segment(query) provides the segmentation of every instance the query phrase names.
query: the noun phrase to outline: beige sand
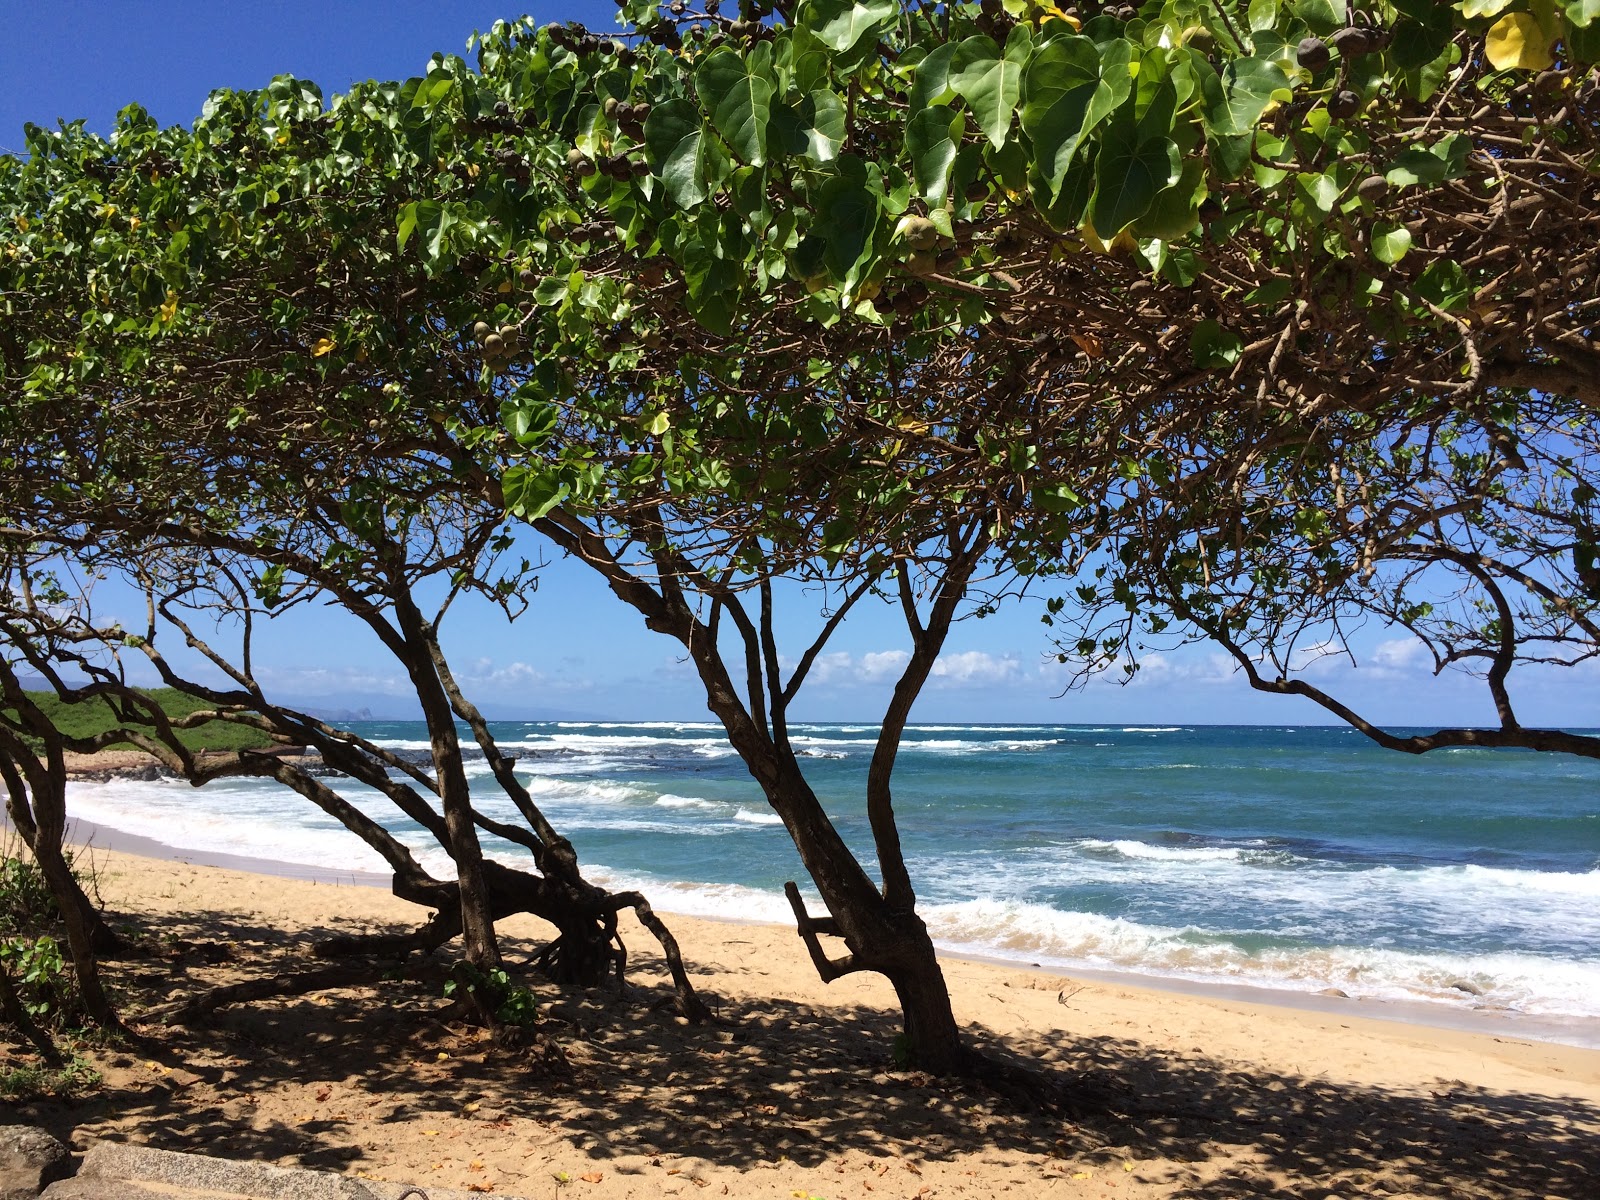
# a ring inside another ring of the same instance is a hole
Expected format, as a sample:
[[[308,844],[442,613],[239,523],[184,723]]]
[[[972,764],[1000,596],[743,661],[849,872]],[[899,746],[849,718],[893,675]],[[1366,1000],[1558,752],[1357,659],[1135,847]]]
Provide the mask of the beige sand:
[[[374,1177],[542,1198],[701,1197],[1083,1197],[1400,1196],[1593,1198],[1600,1195],[1600,1052],[1528,1040],[1509,1022],[1498,1036],[1369,1019],[1354,1000],[1326,1014],[952,961],[946,965],[958,1013],[975,1038],[1016,1061],[1034,1060],[1076,1084],[1081,1111],[1042,1117],[975,1085],[941,1082],[892,1067],[892,993],[874,976],[820,985],[792,929],[677,919],[671,922],[723,1023],[695,1029],[651,1005],[665,995],[652,942],[637,928],[627,931],[634,988],[627,994],[541,991],[550,1035],[565,1049],[565,1067],[534,1050],[505,1048],[441,1017],[440,982],[396,982],[233,1008],[191,1031],[144,1025],[154,1044],[98,1056],[107,1087],[74,1107],[41,1102],[24,1111],[81,1147],[97,1137],[342,1170]],[[127,1001],[153,1004],[202,985],[315,964],[303,948],[312,935],[414,925],[419,911],[383,892],[97,851],[100,887],[110,908],[157,937],[160,953],[113,967]],[[507,955],[515,962],[540,938],[536,922],[506,923]]]

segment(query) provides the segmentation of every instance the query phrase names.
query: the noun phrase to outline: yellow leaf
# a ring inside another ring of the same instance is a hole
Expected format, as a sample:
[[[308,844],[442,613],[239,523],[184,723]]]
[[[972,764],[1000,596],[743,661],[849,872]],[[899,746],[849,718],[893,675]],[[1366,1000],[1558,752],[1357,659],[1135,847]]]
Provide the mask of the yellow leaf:
[[[440,1051],[437,1055],[437,1061],[447,1061],[450,1057],[449,1052]]]
[[[422,1136],[434,1137],[439,1136],[440,1130],[423,1130],[421,1132]]]
[[[129,225],[130,231],[137,230],[142,223],[141,219],[136,216],[129,218]]]
[[[1081,21],[1076,17],[1065,12],[1054,5],[1044,5],[1038,19],[1041,29],[1046,21],[1057,20],[1067,24],[1076,31],[1082,28]]]
[[[1555,37],[1531,13],[1519,12],[1504,16],[1489,29],[1485,43],[1485,54],[1492,66],[1499,70],[1517,69],[1535,71],[1547,69],[1554,64],[1550,51]]]
[[[479,177],[481,169],[478,163],[467,163],[465,169],[466,173],[469,178],[475,179]]]
[[[163,323],[169,322],[174,319],[178,305],[178,296],[175,291],[169,290],[165,301],[160,307],[160,316]]]
[[[1085,1180],[1091,1178],[1091,1174],[1086,1171],[1080,1171],[1073,1174],[1071,1178],[1075,1180]]]
[[[281,145],[287,144],[290,140],[289,134],[279,134],[276,140],[276,144]]]
[[[501,294],[506,294],[512,291],[513,286],[510,280],[504,280],[497,286],[497,292]]]
[[[1122,1165],[1125,1172],[1131,1173],[1135,1168],[1134,1163],[1130,1161],[1124,1161]]]
[[[322,357],[332,352],[335,348],[335,341],[325,337],[318,340],[313,348],[312,353],[312,357]]]

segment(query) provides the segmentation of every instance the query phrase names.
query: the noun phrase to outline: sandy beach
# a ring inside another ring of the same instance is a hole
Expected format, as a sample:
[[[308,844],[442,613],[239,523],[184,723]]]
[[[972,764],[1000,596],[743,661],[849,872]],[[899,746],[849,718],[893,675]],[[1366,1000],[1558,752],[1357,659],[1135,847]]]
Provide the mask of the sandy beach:
[[[660,961],[642,930],[626,927],[632,986],[626,994],[538,988],[553,1051],[504,1047],[445,1017],[441,974],[233,1007],[188,1030],[139,1022],[138,1011],[201,987],[315,966],[307,946],[318,936],[410,927],[420,912],[376,887],[325,877],[293,878],[95,848],[89,851],[107,908],[147,936],[154,952],[110,966],[125,1007],[149,1041],[124,1051],[91,1051],[105,1086],[84,1100],[20,1105],[16,1117],[42,1124],[80,1149],[101,1138],[337,1170],[378,1178],[533,1197],[661,1197],[1073,1196],[1136,1197],[1332,1196],[1593,1197],[1600,1175],[1600,1051],[1496,1034],[1369,1019],[1353,1001],[1327,1012],[1191,995],[953,959],[946,964],[957,1010],[976,1043],[1058,1073],[1083,1097],[1077,1112],[1045,1116],[973,1084],[941,1081],[894,1067],[892,993],[876,976],[819,984],[798,938],[786,927],[670,919],[718,1023],[694,1028],[654,1005],[666,995]],[[535,920],[504,923],[507,957],[515,964],[542,938]]]

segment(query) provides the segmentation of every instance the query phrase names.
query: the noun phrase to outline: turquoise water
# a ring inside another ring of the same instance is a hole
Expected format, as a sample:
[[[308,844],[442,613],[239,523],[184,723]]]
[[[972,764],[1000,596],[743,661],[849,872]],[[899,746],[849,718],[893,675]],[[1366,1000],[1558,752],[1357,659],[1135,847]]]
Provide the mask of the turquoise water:
[[[1580,1017],[1600,1017],[1600,763],[1526,752],[1455,749],[1416,759],[1386,751],[1341,727],[939,726],[911,729],[896,769],[895,803],[923,910],[937,939],[949,948],[1065,969],[1097,968],[1306,991],[1337,987],[1352,995]],[[661,908],[700,915],[786,921],[782,882],[805,878],[789,840],[717,728],[707,724],[498,723],[494,728],[539,803],[601,881],[644,888]],[[172,783],[78,785],[71,800],[75,815],[172,844],[340,868],[383,866],[374,854],[306,803],[269,781],[235,781],[197,791]],[[793,730],[815,788],[848,841],[871,863],[860,797],[876,728],[868,725],[803,725]],[[416,847],[436,870],[447,866],[408,821],[390,818],[373,793],[346,792]],[[420,724],[369,722],[360,732],[398,748],[425,748]],[[491,799],[485,763],[473,763],[486,809],[514,820],[509,804]],[[523,852],[491,845],[512,862]]]

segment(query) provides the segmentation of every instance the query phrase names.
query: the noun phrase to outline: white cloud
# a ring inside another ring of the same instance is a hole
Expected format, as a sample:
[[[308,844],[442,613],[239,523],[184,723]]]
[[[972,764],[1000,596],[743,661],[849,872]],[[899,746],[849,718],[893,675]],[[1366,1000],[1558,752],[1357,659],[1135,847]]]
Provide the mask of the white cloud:
[[[1382,669],[1396,671],[1428,670],[1431,674],[1433,664],[1431,656],[1422,642],[1413,637],[1385,640],[1374,647],[1367,659],[1372,666]]]
[[[839,651],[818,655],[807,677],[807,685],[841,687],[891,685],[899,679],[911,657],[907,651],[896,649],[855,654]],[[944,655],[936,662],[931,674],[930,686],[947,689],[994,686],[1017,680],[1022,674],[1020,663],[1014,656],[997,657],[979,650]],[[795,663],[784,659],[781,665],[791,672]]]
[[[492,659],[485,657],[476,660],[465,669],[457,672],[457,678],[465,689],[479,688],[489,690],[543,686],[548,682],[547,676],[532,665],[521,661],[498,663]]]
[[[967,651],[943,656],[936,662],[932,673],[936,684],[951,687],[995,686],[1015,680],[1020,675],[1020,664],[1014,656],[997,657],[981,651]]]
[[[891,650],[878,652],[869,652],[863,655],[856,669],[856,675],[861,682],[870,683],[889,683],[895,681],[903,672],[910,659],[909,653],[902,650]],[[939,672],[936,665],[935,673]]]

